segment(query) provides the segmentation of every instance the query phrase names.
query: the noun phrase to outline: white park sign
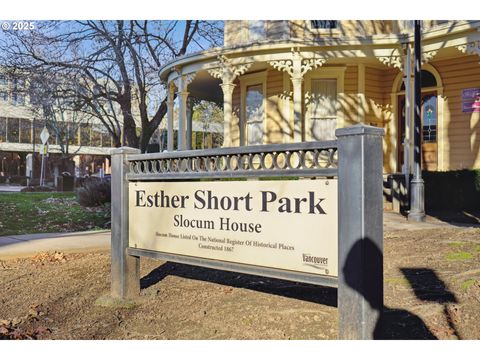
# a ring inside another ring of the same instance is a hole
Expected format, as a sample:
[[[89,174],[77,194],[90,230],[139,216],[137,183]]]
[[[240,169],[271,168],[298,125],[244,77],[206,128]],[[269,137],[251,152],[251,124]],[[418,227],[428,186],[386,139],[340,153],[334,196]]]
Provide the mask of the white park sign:
[[[259,266],[331,276],[338,275],[337,256],[338,235],[337,230],[337,179],[321,180],[275,181],[184,182],[137,182],[129,184],[130,247]]]

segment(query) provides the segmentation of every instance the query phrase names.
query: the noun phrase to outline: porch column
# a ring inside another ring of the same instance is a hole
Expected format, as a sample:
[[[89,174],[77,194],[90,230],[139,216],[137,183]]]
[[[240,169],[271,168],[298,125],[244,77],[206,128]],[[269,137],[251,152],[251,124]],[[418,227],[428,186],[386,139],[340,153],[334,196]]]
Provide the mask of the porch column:
[[[190,96],[187,101],[187,106],[186,115],[187,113],[186,120],[186,149],[191,151],[192,147],[192,127],[193,107],[193,100]]]
[[[207,70],[212,77],[219,79],[222,81],[221,87],[224,95],[224,140],[223,147],[230,147],[235,146],[240,142],[236,139],[232,140],[233,114],[232,97],[235,86],[234,82],[237,77],[242,75],[251,67],[252,63],[242,64],[234,64],[232,60],[222,55],[219,55],[218,60],[217,67]],[[241,121],[237,124],[241,127],[242,126]],[[239,129],[240,135],[242,132],[241,128]]]
[[[233,114],[232,97],[234,89],[236,85],[230,82],[230,83],[227,82],[220,85],[222,89],[224,97],[224,138],[223,147],[231,147],[232,145],[231,131]]]
[[[173,130],[174,114],[174,89],[173,84],[170,84],[168,88],[167,109],[167,150],[169,151],[173,151],[173,145],[174,143],[173,138],[174,128]]]
[[[296,77],[292,77],[293,92],[294,112],[294,142],[301,142],[303,138],[302,123],[303,114],[302,113],[302,89],[303,77],[300,76]]]
[[[303,107],[302,85],[304,76],[307,72],[315,69],[323,65],[328,60],[324,57],[316,56],[317,57],[307,59],[303,57],[298,48],[293,48],[289,59],[269,61],[270,65],[277,70],[287,72],[290,76],[293,87],[293,103],[294,109],[293,138],[294,142],[301,142],[305,138],[303,133],[302,124],[304,120]]]
[[[176,93],[179,98],[179,103],[178,126],[178,131],[177,135],[178,137],[177,150],[186,150],[186,132],[187,110],[187,102],[189,93],[186,91],[180,91]]]
[[[177,150],[186,150],[187,146],[186,137],[187,109],[187,104],[189,92],[187,90],[189,85],[193,80],[196,74],[195,73],[185,74],[180,73],[182,72],[176,71],[181,75],[174,80],[177,88],[177,95],[179,99],[178,124],[178,143]]]

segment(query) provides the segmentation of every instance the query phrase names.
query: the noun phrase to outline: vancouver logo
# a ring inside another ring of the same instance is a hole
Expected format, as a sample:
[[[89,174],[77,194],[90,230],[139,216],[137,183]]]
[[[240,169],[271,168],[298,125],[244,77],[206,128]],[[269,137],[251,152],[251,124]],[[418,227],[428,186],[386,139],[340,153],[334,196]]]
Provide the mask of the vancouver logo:
[[[327,269],[328,263],[328,258],[323,257],[313,256],[309,254],[302,254],[302,256],[303,264],[317,269],[321,269],[325,271],[325,274],[329,275],[329,270]]]

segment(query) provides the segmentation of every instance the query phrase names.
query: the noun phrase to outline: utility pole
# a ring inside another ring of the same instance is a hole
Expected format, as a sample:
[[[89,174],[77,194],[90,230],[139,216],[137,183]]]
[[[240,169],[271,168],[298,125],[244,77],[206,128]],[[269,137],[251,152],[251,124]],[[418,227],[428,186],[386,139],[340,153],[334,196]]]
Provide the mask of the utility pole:
[[[424,182],[421,175],[421,165],[422,135],[421,112],[421,28],[421,21],[415,19],[414,26],[414,109],[414,146],[413,177],[410,188],[411,190],[411,207],[407,219],[419,222],[425,221],[424,198]]]

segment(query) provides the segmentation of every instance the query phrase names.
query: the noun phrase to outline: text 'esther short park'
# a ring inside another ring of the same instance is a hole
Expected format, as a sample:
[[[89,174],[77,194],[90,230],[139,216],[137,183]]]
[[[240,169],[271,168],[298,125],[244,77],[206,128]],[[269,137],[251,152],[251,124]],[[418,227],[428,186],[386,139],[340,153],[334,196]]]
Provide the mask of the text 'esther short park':
[[[189,195],[168,195],[164,190],[158,191],[153,194],[149,194],[144,190],[135,190],[135,207],[177,208],[185,209],[193,204],[193,209],[203,210],[246,211],[260,210],[262,212],[267,212],[276,211],[280,213],[311,214],[324,215],[327,213],[321,205],[325,198],[316,197],[314,191],[307,191],[305,197],[279,197],[274,191],[259,191],[261,202],[260,209],[253,209],[253,196],[249,192],[242,196],[216,196],[212,191],[196,190],[193,196],[192,202]]]

